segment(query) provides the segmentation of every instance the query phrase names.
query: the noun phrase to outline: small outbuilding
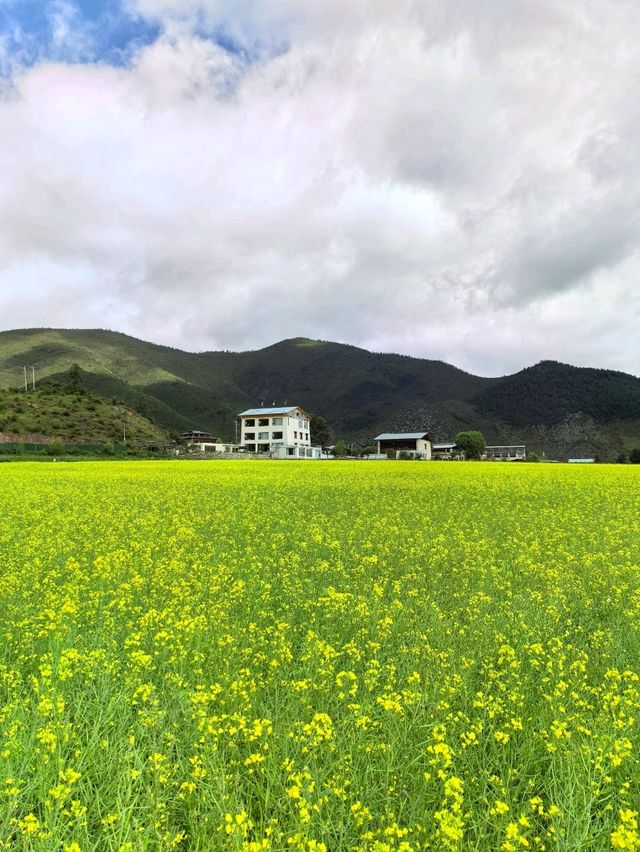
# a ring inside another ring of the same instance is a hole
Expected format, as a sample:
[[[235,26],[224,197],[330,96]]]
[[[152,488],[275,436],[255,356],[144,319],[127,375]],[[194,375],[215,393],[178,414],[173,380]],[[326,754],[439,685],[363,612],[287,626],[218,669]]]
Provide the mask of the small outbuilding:
[[[445,460],[459,459],[461,452],[459,447],[453,442],[448,442],[444,443],[434,443],[432,446],[432,458],[436,459]]]
[[[400,453],[407,453],[413,456],[426,459],[431,459],[432,453],[432,437],[430,433],[426,432],[416,432],[414,433],[382,433],[375,438],[378,450],[378,455],[385,455],[389,458],[397,458]]]
[[[496,446],[486,446],[483,458],[487,460],[508,461],[524,461],[526,458],[526,446],[522,445],[504,445]]]
[[[218,443],[219,438],[211,433],[197,430],[189,430],[191,431],[182,432],[180,436],[181,442],[185,444]]]

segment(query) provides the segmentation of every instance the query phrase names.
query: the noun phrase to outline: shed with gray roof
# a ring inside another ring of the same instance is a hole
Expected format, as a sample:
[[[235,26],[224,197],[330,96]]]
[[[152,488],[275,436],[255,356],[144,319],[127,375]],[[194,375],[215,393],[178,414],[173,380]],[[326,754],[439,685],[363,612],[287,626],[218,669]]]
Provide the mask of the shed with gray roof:
[[[432,435],[428,432],[413,432],[411,433],[382,433],[375,438],[378,449],[378,454],[382,454],[386,455],[390,458],[397,458],[399,453],[405,453],[422,458],[431,459]]]

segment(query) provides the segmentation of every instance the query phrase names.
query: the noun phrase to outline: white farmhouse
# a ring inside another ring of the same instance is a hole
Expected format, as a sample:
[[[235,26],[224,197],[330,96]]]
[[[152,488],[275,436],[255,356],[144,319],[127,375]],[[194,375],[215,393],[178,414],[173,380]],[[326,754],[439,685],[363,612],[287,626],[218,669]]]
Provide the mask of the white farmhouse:
[[[432,453],[432,437],[430,433],[426,432],[414,433],[382,433],[376,437],[378,455],[386,455],[390,458],[397,458],[400,453],[407,453],[414,456],[426,459],[431,459]]]
[[[320,458],[322,449],[311,446],[310,426],[311,416],[298,406],[248,409],[240,414],[240,444],[249,452],[269,454],[278,458]]]

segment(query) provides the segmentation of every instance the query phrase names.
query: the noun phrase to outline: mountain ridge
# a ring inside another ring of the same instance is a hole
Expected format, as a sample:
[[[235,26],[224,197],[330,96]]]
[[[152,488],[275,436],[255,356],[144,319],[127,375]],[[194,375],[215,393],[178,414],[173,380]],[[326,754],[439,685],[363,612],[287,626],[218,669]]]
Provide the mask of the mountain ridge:
[[[106,398],[115,397],[134,407],[165,429],[180,430],[195,428],[216,432],[224,439],[233,439],[235,415],[241,410],[262,403],[293,401],[329,421],[337,435],[366,444],[379,432],[395,428],[410,429],[437,424],[439,437],[449,438],[462,428],[481,428],[491,443],[526,443],[539,451],[545,442],[568,452],[586,451],[609,458],[640,443],[640,378],[620,371],[574,366],[546,359],[507,376],[480,377],[442,361],[394,353],[371,352],[353,345],[300,337],[285,339],[258,350],[190,352],[103,329],[33,329],[0,331],[0,387],[20,386],[23,364],[37,363],[37,376],[62,379],[74,363],[80,367],[86,388]]]

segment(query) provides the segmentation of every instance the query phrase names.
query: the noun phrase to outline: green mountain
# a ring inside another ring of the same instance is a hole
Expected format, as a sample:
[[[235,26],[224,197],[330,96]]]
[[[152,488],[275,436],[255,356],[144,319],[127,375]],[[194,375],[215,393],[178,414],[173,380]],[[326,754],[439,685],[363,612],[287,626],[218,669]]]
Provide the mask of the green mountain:
[[[461,429],[479,428],[491,443],[521,442],[555,456],[595,454],[607,459],[640,444],[640,378],[618,372],[575,367],[547,361],[510,376],[489,379],[471,375],[443,362],[392,354],[372,353],[353,346],[301,338],[286,340],[257,351],[191,353],[141,341],[123,334],[100,330],[31,329],[0,332],[0,387],[20,387],[24,365],[37,364],[36,377],[66,381],[72,365],[78,364],[85,389],[106,399],[115,398],[153,420],[158,426],[173,430],[198,429],[215,432],[223,439],[233,439],[235,414],[247,407],[295,402],[313,413],[324,415],[336,434],[351,440],[370,441],[379,431],[429,429],[445,440]]]
[[[610,370],[574,367],[553,361],[545,361],[504,379],[499,383],[484,390],[474,398],[477,408],[491,416],[496,416],[518,426],[540,423],[549,426],[560,421],[569,413],[580,411],[600,423],[608,423],[618,420],[631,419],[640,420],[640,380],[634,376]]]

